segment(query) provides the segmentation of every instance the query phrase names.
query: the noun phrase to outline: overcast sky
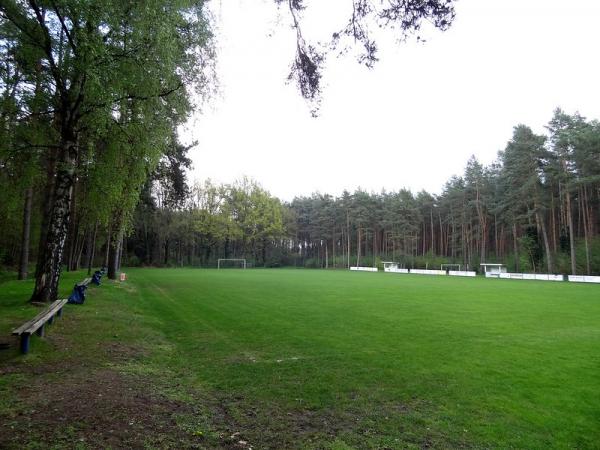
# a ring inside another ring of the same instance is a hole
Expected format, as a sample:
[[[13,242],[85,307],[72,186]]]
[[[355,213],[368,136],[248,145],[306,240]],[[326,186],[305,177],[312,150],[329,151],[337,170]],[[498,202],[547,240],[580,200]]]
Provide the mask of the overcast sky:
[[[600,118],[600,65],[598,54],[600,39],[600,0],[461,0],[456,3],[457,17],[449,32],[428,32],[426,44],[411,42],[397,44],[391,39],[380,41],[380,61],[372,71],[357,64],[353,57],[329,58],[324,77],[323,101],[320,116],[314,120],[294,85],[285,83],[296,45],[285,9],[278,13],[273,0],[226,0],[213,2],[218,38],[220,94],[192,118],[183,134],[184,140],[197,140],[199,145],[190,152],[194,165],[190,180],[210,178],[217,182],[230,182],[247,174],[273,194],[285,200],[317,191],[335,194],[360,187],[369,191],[397,190],[403,187],[439,193],[450,176],[462,173],[468,157],[473,154],[487,165],[511,137],[513,126],[523,122],[541,133],[557,105],[570,113],[577,111],[589,118]],[[307,37],[323,38],[344,23],[338,9],[347,7],[351,0],[306,1],[309,8],[304,19]]]

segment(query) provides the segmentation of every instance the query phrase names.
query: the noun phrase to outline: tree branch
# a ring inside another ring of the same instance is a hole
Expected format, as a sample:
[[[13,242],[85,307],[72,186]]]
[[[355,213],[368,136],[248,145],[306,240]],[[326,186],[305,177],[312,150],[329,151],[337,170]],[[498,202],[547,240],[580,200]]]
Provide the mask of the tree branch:
[[[66,100],[67,92],[66,87],[63,81],[52,52],[52,41],[49,30],[46,25],[44,15],[37,4],[35,0],[29,0],[30,5],[34,11],[37,20],[44,36],[44,43],[43,48],[49,62],[52,74],[62,98]]]
[[[99,103],[91,105],[87,112],[81,115],[92,113],[93,110],[103,108],[115,103],[118,103],[124,100],[139,100],[143,101],[158,98],[162,98],[167,97],[182,88],[185,85],[182,83],[178,83],[178,85],[172,88],[165,91],[160,92],[154,95],[142,96],[131,94],[129,94],[119,97],[113,99],[109,102],[103,103]]]
[[[70,46],[75,56],[77,56],[78,52],[77,46],[76,46],[71,34],[65,22],[64,18],[60,12],[54,0],[50,0],[55,13],[57,16],[61,24],[61,27],[65,33]]]

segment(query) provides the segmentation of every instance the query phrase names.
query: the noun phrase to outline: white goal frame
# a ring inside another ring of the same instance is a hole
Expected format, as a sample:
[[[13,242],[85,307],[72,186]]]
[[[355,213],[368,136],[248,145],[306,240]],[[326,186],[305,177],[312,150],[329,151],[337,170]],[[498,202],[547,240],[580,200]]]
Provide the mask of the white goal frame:
[[[458,267],[458,271],[461,271],[461,264],[441,264],[440,269],[441,270],[453,270],[450,268],[447,269],[445,268],[449,266]]]
[[[217,269],[220,269],[221,263],[223,261],[242,261],[243,263],[242,269],[246,269],[247,266],[246,259],[242,258],[219,258],[218,261]]]

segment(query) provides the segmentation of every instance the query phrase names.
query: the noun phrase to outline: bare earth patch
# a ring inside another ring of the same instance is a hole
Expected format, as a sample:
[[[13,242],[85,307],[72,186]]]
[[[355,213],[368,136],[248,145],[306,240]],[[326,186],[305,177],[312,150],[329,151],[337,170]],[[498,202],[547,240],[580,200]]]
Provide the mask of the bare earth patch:
[[[362,414],[338,413],[300,409],[294,411],[274,409],[272,405],[249,405],[244,398],[237,396],[206,397],[199,393],[193,394],[187,402],[173,400],[163,395],[150,378],[120,373],[113,369],[76,367],[42,366],[27,371],[25,380],[15,392],[17,401],[10,415],[0,415],[0,448],[12,449],[35,448],[89,448],[93,449],[152,448],[270,449],[310,447],[310,443],[329,442],[346,433],[369,435],[373,419]]]
[[[9,417],[0,417],[0,448],[10,448],[19,449],[25,446],[38,444],[42,447],[55,446],[70,448],[78,445],[85,448],[144,448],[150,446],[156,448],[192,448],[197,445],[176,423],[177,415],[191,413],[191,407],[182,403],[173,401],[155,393],[151,385],[143,379],[122,375],[113,370],[101,369],[89,373],[82,370],[75,371],[50,382],[46,377],[32,377],[29,383],[18,390],[19,405],[15,413]]]
[[[135,347],[112,342],[98,343],[99,361],[118,363],[114,368],[86,358],[72,358],[58,362],[13,365],[0,368],[0,376],[20,376],[11,393],[13,405],[0,414],[0,448],[13,449],[35,448],[130,449],[154,448],[185,449],[199,448],[214,449],[246,449],[321,448],[324,443],[346,436],[355,441],[377,434],[378,421],[411,413],[406,405],[388,405],[377,411],[367,411],[351,407],[336,411],[327,411],[300,407],[292,410],[281,408],[274,404],[257,404],[235,394],[191,391],[174,380],[149,375],[119,372],[119,364],[131,360],[144,360],[145,352]],[[411,446],[423,448],[437,447],[435,441],[412,441]],[[163,392],[182,393],[185,400],[175,400]],[[68,339],[58,338],[57,345],[68,345]],[[403,441],[397,446],[380,448],[399,448],[407,443]]]
[[[193,391],[167,376],[119,372],[120,365],[132,361],[142,363],[148,352],[138,347],[116,341],[95,342],[93,351],[75,353],[71,336],[54,332],[46,338],[62,355],[60,360],[33,361],[29,363],[13,359],[0,366],[0,376],[15,377],[8,396],[11,405],[0,410],[0,449],[40,448],[123,449],[161,448],[178,449],[204,448],[209,449],[245,449],[322,448],[323,442],[332,442],[340,437],[350,436],[353,441],[377,433],[377,422],[388,416],[405,416],[411,409],[403,405],[388,405],[377,411],[366,411],[350,407],[335,411],[305,408],[286,409],[274,404],[257,404],[233,393]],[[230,362],[237,363],[300,364],[303,358],[296,356],[265,361],[252,354],[245,354]],[[436,447],[435,441],[411,442],[416,448]],[[174,400],[166,392],[176,393],[175,397],[185,400]]]

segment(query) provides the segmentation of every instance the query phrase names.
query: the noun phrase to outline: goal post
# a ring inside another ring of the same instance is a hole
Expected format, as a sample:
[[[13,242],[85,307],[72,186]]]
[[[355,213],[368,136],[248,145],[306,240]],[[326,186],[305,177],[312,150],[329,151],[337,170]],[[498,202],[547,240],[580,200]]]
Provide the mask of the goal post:
[[[219,258],[218,261],[217,267],[218,269],[225,268],[239,268],[246,269],[247,266],[246,259],[240,258]],[[227,264],[227,263],[231,262],[232,264],[231,265]]]
[[[461,271],[461,264],[441,264],[440,269],[441,270],[454,270]]]

